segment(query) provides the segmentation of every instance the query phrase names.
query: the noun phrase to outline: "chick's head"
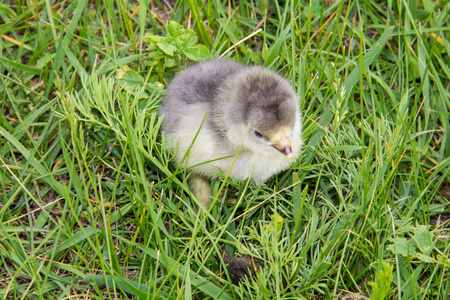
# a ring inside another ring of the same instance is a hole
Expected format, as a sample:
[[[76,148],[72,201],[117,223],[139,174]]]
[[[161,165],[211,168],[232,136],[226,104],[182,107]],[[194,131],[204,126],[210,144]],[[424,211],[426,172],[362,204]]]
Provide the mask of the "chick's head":
[[[224,118],[223,122],[226,129],[226,134],[229,142],[239,146],[242,142],[243,149],[271,156],[283,154],[289,159],[293,158],[291,140],[294,133],[294,126],[298,125],[299,112],[297,96],[287,80],[273,72],[259,67],[254,67],[234,78],[232,82],[228,82],[228,96],[222,101]]]

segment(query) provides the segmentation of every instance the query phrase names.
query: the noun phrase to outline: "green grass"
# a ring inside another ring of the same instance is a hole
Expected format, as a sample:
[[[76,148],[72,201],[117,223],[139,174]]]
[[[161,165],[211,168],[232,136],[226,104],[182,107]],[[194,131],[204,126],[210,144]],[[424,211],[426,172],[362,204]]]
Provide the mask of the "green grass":
[[[445,1],[325,1],[269,3],[268,11],[260,10],[266,2],[184,1],[127,2],[123,1],[18,1],[0,1],[0,230],[0,299],[340,299],[351,295],[365,299],[448,299],[450,292],[450,113],[450,4]],[[175,67],[155,68],[143,37],[147,34],[165,35],[165,24],[169,19],[193,29],[215,59],[222,55],[247,64],[262,64],[286,76],[297,90],[302,110],[305,144],[301,159],[290,168],[258,188],[245,182],[214,181],[212,193],[237,204],[217,204],[207,213],[200,213],[187,185],[187,174],[172,164],[172,154],[165,150],[156,114],[163,92],[156,79],[165,85],[190,62],[177,59]],[[223,257],[224,250],[234,257],[249,255],[261,263],[256,275],[233,285]],[[121,69],[132,77],[117,79]]]

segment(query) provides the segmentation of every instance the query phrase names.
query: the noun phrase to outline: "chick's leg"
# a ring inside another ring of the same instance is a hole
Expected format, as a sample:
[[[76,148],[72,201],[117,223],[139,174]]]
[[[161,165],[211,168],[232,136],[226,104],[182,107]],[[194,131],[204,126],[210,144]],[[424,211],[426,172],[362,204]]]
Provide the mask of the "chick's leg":
[[[211,204],[210,193],[211,187],[210,189],[210,184],[209,180],[199,175],[195,174],[191,174],[190,179],[190,184],[192,192],[199,201],[205,208],[209,208]]]

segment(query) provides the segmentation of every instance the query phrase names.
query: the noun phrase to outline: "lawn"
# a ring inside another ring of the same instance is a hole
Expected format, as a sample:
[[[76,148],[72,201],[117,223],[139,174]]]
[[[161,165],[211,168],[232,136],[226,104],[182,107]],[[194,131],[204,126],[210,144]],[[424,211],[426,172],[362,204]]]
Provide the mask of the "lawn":
[[[0,298],[14,299],[450,299],[450,3],[446,1],[265,1],[202,1],[196,0],[164,1],[86,1],[0,1],[0,255]],[[215,204],[208,211],[200,209],[187,184],[189,175],[173,163],[173,154],[166,149],[157,112],[166,87],[175,74],[196,61],[224,57],[250,65],[263,65],[286,77],[297,92],[302,113],[304,146],[300,158],[288,169],[259,186],[227,179],[213,180],[211,187]]]

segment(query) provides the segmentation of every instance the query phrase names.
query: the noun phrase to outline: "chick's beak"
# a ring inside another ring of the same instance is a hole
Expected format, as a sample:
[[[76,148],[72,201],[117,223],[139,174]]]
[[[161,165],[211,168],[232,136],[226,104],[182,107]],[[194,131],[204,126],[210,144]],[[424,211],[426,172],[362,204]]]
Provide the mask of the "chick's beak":
[[[282,135],[279,140],[275,142],[272,146],[279,151],[285,155],[286,155],[287,158],[292,159],[293,157],[291,144],[289,138],[284,135]]]

